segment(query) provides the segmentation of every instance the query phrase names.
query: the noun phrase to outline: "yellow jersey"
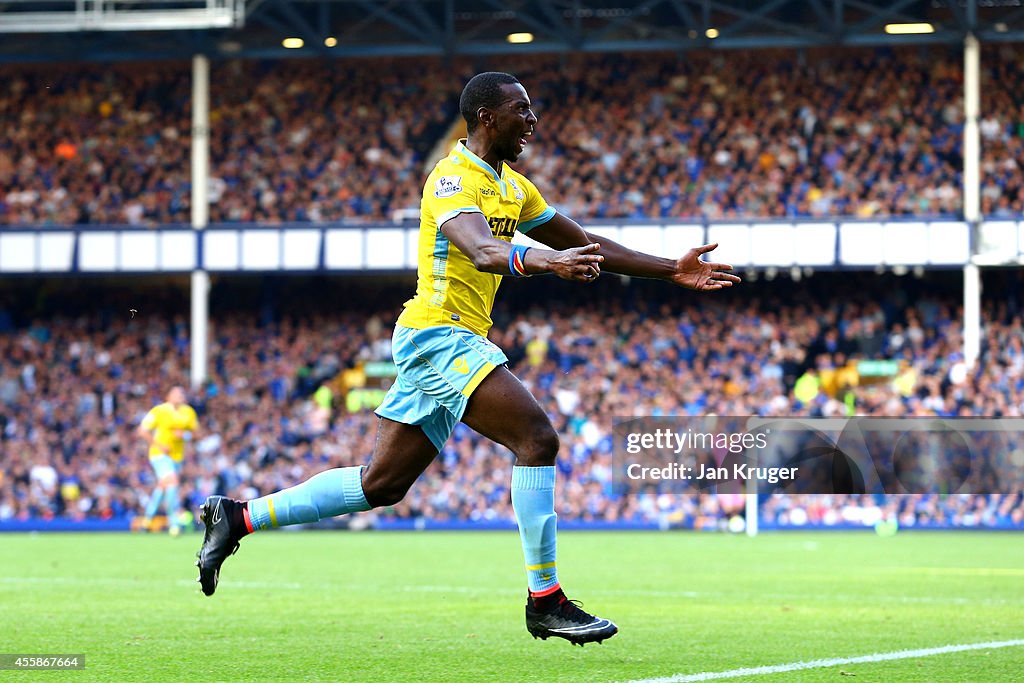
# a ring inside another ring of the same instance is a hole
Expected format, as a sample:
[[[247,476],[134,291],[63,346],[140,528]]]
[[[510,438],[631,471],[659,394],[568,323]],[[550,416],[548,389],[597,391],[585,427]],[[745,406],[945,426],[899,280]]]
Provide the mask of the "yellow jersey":
[[[171,403],[165,402],[154,407],[146,414],[141,423],[141,427],[154,433],[154,441],[150,448],[149,455],[151,459],[166,454],[157,444],[168,447],[170,457],[179,463],[184,459],[184,432],[197,430],[197,415],[191,406],[184,404],[176,409]]]
[[[398,320],[399,325],[416,329],[442,325],[460,326],[485,337],[492,324],[490,314],[502,276],[477,270],[469,258],[447,239],[440,229],[444,222],[462,213],[481,213],[487,221],[495,238],[510,242],[516,230],[523,233],[550,220],[556,212],[545,201],[538,190],[526,177],[503,163],[501,175],[464,145],[465,140],[460,140],[447,157],[438,162],[428,177],[423,190],[418,247],[418,276],[416,295],[404,304],[404,309]]]

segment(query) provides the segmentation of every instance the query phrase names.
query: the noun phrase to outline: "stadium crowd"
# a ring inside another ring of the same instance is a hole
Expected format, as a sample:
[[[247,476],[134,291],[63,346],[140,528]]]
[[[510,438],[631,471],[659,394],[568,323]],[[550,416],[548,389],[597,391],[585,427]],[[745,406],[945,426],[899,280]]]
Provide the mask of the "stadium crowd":
[[[341,221],[360,218],[389,219],[394,209],[417,205],[424,158],[457,114],[457,75],[439,75],[431,63],[383,59],[340,62],[327,69],[322,62],[290,61],[272,63],[235,61],[217,64],[211,71],[210,138],[210,221],[272,223]],[[9,85],[0,96],[0,122],[10,133],[0,143],[0,222],[8,224],[114,224],[151,225],[190,222],[190,68],[182,63],[60,69],[0,67],[0,77]]]
[[[684,54],[525,56],[488,62],[382,59],[215,63],[211,79],[211,222],[306,222],[391,220],[398,211],[417,209],[424,170],[456,121],[458,93],[468,76],[484,67],[516,72],[532,94],[541,123],[519,168],[531,175],[550,202],[577,218],[660,217],[822,217],[958,216],[961,209],[962,55],[937,48],[933,50],[875,50],[691,52]],[[8,133],[0,142],[0,225],[44,225],[90,223],[149,225],[189,221],[190,74],[185,63],[144,66],[1,67],[0,124]],[[1019,96],[1024,60],[1014,47],[987,47],[983,55],[982,196],[984,213],[999,218],[1024,213],[1024,177],[1018,160],[1024,157],[1024,109]]]
[[[619,416],[754,415],[1021,416],[1024,411],[1024,331],[1018,302],[1010,297],[986,307],[981,362],[971,371],[963,364],[955,299],[921,284],[865,286],[842,278],[817,276],[798,291],[777,282],[760,287],[757,296],[672,297],[660,283],[605,283],[580,291],[538,282],[522,283],[500,299],[491,336],[552,418],[561,436],[559,512],[562,520],[653,523],[715,528],[741,506],[736,496],[678,495],[648,491],[621,496],[613,480],[611,424]],[[189,344],[186,318],[153,310],[132,320],[124,316],[0,316],[0,520],[39,518],[109,518],[140,514],[154,483],[144,444],[134,433],[139,421],[172,384],[187,382]],[[343,295],[363,308],[325,314],[321,302],[335,298],[326,286],[314,297],[294,293],[264,302],[258,315],[236,308],[216,311],[212,321],[210,381],[189,398],[200,414],[201,429],[184,464],[182,497],[193,510],[213,492],[247,499],[294,484],[323,469],[363,463],[372,449],[377,420],[368,409],[349,412],[343,392],[336,391],[329,413],[316,390],[354,368],[389,359],[392,313],[405,290]],[[368,513],[366,519],[512,521],[509,497],[510,454],[461,426],[405,500],[393,508]],[[764,518],[784,525],[866,523],[897,517],[901,525],[1024,526],[1024,485],[1007,495],[833,496],[776,495],[763,499]],[[898,359],[900,374],[871,384],[843,370],[851,359]]]

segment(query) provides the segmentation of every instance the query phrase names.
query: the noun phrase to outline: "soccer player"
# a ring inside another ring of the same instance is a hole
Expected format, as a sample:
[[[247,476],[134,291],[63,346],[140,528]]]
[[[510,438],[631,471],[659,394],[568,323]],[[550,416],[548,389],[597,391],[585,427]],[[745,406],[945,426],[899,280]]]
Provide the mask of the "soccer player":
[[[563,594],[556,572],[555,460],[560,440],[544,410],[508,368],[505,354],[486,338],[495,294],[502,279],[547,274],[582,283],[595,281],[603,269],[631,276],[658,278],[698,291],[718,290],[739,281],[727,264],[703,262],[699,257],[715,248],[713,244],[693,249],[677,260],[653,257],[594,236],[547,205],[535,185],[508,165],[520,157],[538,121],[525,88],[510,74],[489,72],[472,77],[461,95],[460,108],[469,132],[433,170],[424,185],[421,207],[418,279],[415,296],[405,304],[393,334],[393,353],[399,376],[377,411],[379,418],[377,441],[368,466],[327,470],[292,488],[245,502],[212,495],[201,508],[206,532],[197,563],[203,593],[213,595],[224,559],[238,549],[239,538],[256,531],[396,504],[436,456],[459,420],[512,451],[515,457],[511,482],[511,496],[525,558],[528,589],[525,626],[537,638],[559,637],[581,645],[610,638],[619,630],[611,621],[588,614]],[[516,229],[552,249],[532,248],[510,244]]]
[[[197,416],[193,408],[186,403],[186,395],[183,386],[174,386],[169,391],[164,402],[152,408],[143,419],[138,428],[138,434],[149,444],[149,458],[157,478],[157,484],[148,502],[145,514],[145,523],[148,529],[163,497],[169,522],[169,531],[172,536],[178,536],[180,532],[178,521],[179,493],[179,475],[184,455],[185,442],[191,440],[198,430]]]

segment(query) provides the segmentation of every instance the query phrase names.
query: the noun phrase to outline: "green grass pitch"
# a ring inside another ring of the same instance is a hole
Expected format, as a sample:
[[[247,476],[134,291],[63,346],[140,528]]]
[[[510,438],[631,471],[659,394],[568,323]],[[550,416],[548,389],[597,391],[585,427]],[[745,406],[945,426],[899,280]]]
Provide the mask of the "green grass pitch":
[[[111,681],[521,681],[607,682],[654,678],[954,645],[1024,639],[1024,535],[1008,533],[904,533],[886,539],[867,533],[775,533],[756,537],[685,533],[561,533],[558,573],[570,596],[583,600],[586,608],[618,622],[620,634],[603,644],[578,648],[560,640],[533,640],[522,625],[525,584],[518,537],[515,533],[429,533],[275,532],[248,538],[226,563],[218,593],[210,599],[199,593],[193,561],[201,535],[0,535],[0,652],[86,654],[85,671],[0,673],[2,680]],[[727,679],[735,681],[1010,681],[1024,678],[1024,646],[1014,646]]]

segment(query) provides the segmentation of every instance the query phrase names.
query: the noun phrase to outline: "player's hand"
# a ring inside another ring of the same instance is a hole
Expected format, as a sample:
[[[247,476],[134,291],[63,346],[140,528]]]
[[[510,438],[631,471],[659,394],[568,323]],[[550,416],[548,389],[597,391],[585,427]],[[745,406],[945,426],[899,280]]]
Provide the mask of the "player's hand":
[[[592,243],[581,247],[574,247],[553,253],[548,259],[547,270],[562,279],[581,282],[594,282],[600,275],[600,263],[604,260],[603,256],[597,253],[600,249],[600,244]]]
[[[735,283],[741,282],[741,278],[729,272],[734,268],[731,264],[706,262],[700,259],[701,255],[711,252],[717,247],[719,243],[711,243],[690,250],[676,262],[675,272],[670,278],[672,282],[680,286],[699,291],[710,291],[730,287]]]

